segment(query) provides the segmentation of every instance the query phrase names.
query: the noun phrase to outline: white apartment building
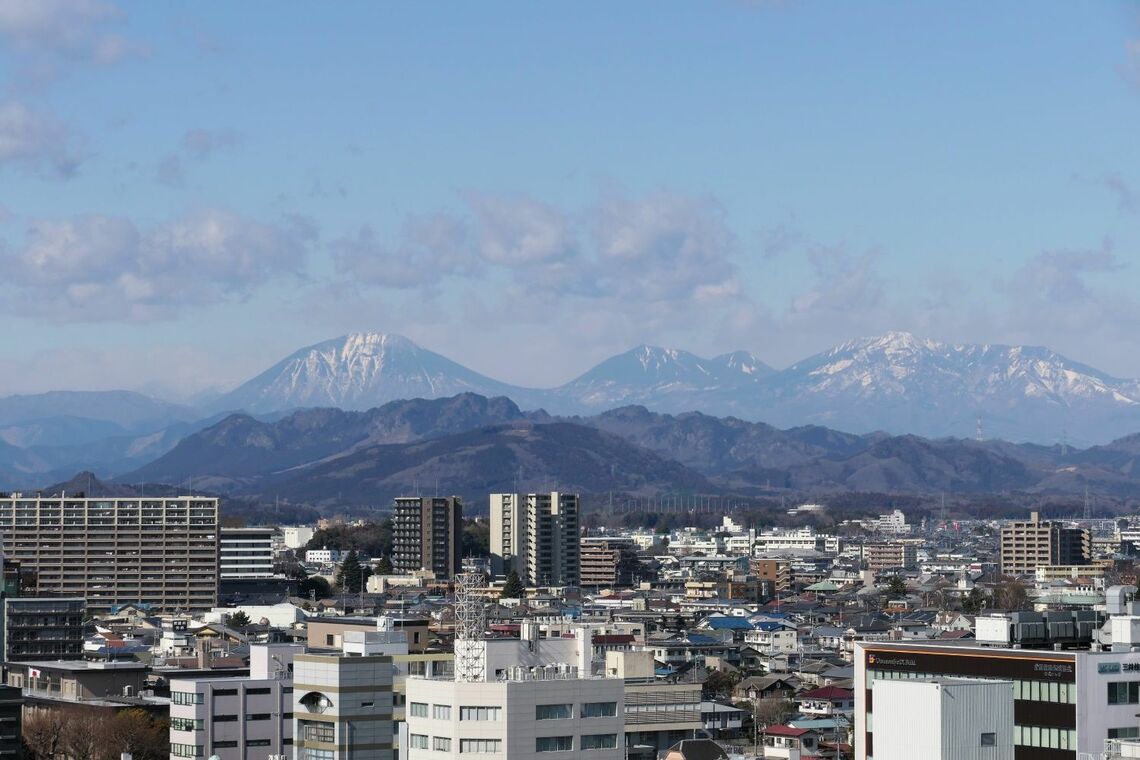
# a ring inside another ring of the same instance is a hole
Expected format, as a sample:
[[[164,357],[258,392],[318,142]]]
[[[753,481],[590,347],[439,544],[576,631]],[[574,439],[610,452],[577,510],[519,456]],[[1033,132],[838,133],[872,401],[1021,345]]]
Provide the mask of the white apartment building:
[[[305,651],[301,645],[255,645],[250,648],[250,677],[171,679],[170,726],[170,758],[202,758],[216,755],[222,760],[262,760],[270,755],[292,754],[293,732],[293,699],[290,672],[295,655]]]
[[[759,652],[767,655],[794,652],[798,650],[798,633],[796,628],[777,623],[763,624],[753,630],[745,631],[744,642]]]
[[[766,532],[755,537],[753,553],[762,556],[770,552],[789,550],[814,551],[838,554],[841,550],[841,544],[837,536],[825,534],[817,534],[812,528],[803,528],[795,530]]]
[[[580,581],[579,495],[554,491],[549,493],[513,494],[490,494],[490,543],[493,575],[505,576],[513,569],[527,585],[578,586]]]
[[[274,547],[277,531],[271,527],[254,527],[232,528],[224,527],[220,529],[219,554],[219,574],[221,579],[264,579],[273,577]]]
[[[909,534],[911,531],[911,526],[907,524],[905,514],[900,510],[896,509],[889,513],[879,515],[873,527],[879,532],[895,535]]]

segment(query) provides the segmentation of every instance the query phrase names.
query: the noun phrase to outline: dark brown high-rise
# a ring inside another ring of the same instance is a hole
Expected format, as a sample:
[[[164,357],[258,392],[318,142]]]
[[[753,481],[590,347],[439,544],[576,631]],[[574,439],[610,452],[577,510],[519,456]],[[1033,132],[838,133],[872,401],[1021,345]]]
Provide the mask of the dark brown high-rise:
[[[393,569],[399,573],[409,573],[421,570],[430,570],[440,579],[453,577],[461,568],[462,504],[460,497],[399,497],[395,499],[393,518]]]

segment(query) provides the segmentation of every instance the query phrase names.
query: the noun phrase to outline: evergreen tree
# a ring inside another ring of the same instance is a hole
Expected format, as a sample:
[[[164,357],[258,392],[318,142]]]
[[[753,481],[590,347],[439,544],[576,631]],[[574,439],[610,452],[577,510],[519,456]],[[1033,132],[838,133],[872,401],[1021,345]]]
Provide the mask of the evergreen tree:
[[[336,585],[344,590],[351,591],[356,591],[360,590],[363,580],[363,570],[355,549],[349,551],[348,555],[344,558],[340,569],[336,577]]]
[[[390,558],[388,556],[384,556],[378,561],[376,572],[381,575],[391,575],[394,571]]]
[[[238,609],[238,611],[229,615],[227,621],[228,627],[238,630],[244,629],[246,626],[250,625],[250,619],[244,611]]]
[[[501,598],[523,598],[525,590],[520,577],[513,568],[508,575],[501,594]]]

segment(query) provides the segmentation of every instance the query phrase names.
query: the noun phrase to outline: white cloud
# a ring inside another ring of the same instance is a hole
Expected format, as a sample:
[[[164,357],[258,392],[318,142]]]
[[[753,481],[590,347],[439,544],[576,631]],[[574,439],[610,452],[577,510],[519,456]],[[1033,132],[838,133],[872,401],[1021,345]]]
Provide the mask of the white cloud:
[[[256,288],[281,275],[299,272],[315,231],[300,220],[288,220],[278,225],[265,224],[219,208],[196,213],[143,230],[124,217],[93,216],[34,221],[29,225],[23,245],[0,249],[9,292],[0,289],[0,304],[6,311],[64,322],[124,321],[141,322],[172,318],[187,307],[247,298]]]
[[[481,270],[481,264],[474,250],[467,224],[462,220],[445,212],[406,219],[402,227],[394,246],[381,240],[370,226],[361,227],[354,236],[338,239],[331,244],[337,273],[347,275],[360,285],[401,289],[434,286],[447,277],[454,275],[473,276]]]
[[[0,102],[0,169],[6,165],[15,166],[47,176],[71,177],[75,174],[82,160],[82,153],[74,146],[74,141],[68,129],[54,119],[36,112],[22,102]]]
[[[37,82],[57,76],[66,68],[94,64],[110,64],[145,52],[145,48],[116,30],[124,19],[122,11],[114,4],[100,0],[4,0],[0,5],[0,37],[10,49],[20,56],[24,74]]]

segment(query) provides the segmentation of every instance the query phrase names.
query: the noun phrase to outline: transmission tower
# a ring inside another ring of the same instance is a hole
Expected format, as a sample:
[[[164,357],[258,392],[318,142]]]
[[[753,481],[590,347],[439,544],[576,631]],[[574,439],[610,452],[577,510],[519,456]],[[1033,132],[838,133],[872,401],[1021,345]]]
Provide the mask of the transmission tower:
[[[984,440],[983,429],[983,423],[981,415],[977,415],[976,422],[975,435],[976,441],[980,442]]]
[[[465,570],[455,575],[455,638],[454,647],[456,680],[466,682],[480,682],[485,680],[485,610],[482,596],[479,592],[485,580],[481,573]]]

